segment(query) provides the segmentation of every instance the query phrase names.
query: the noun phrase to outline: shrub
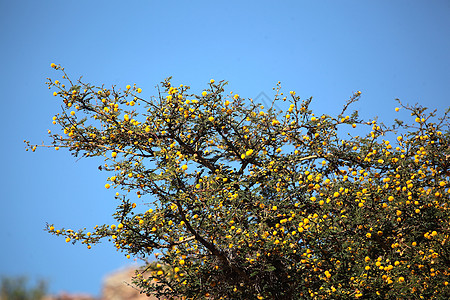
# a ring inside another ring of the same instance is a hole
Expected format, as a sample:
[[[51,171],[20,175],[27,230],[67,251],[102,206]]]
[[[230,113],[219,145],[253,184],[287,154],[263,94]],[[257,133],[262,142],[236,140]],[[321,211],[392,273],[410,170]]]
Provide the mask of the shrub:
[[[347,115],[349,106],[360,98],[361,92],[354,93],[337,116],[315,114],[310,108],[311,98],[302,100],[294,91],[284,96],[278,83],[274,101],[269,108],[235,94],[227,96],[224,83],[211,80],[201,95],[189,94],[189,86],[174,86],[169,78],[162,82],[157,96],[146,100],[141,95],[141,88],[128,85],[125,89],[98,87],[79,81],[73,84],[61,66],[52,65],[64,74],[62,82],[49,80],[48,85],[63,102],[63,110],[52,119],[63,131],[50,135],[53,141],[48,147],[68,149],[75,157],[104,157],[105,163],[99,168],[112,173],[105,187],[117,189],[116,198],[119,204],[114,215],[117,224],[103,224],[90,232],[56,228],[50,223],[47,228],[50,233],[66,237],[66,241],[81,242],[89,247],[106,237],[127,256],[147,257],[156,252],[157,261],[137,271],[134,282],[142,292],[168,298],[182,296],[191,299],[355,299],[446,299],[450,293],[448,284],[450,250],[449,245],[449,166],[450,160],[448,111],[440,118],[423,107],[403,105],[399,100],[399,107],[411,113],[412,121],[395,120],[394,125],[386,126],[376,120],[362,121],[356,111]],[[277,111],[275,104],[286,109]],[[37,147],[28,143],[33,151]]]

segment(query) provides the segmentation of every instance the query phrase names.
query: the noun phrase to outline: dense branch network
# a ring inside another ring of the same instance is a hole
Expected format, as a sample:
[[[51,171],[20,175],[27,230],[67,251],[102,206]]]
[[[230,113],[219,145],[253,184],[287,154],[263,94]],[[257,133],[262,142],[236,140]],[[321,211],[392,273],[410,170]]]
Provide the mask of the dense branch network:
[[[90,247],[105,237],[129,257],[156,255],[157,262],[148,263],[135,274],[134,282],[143,292],[167,298],[183,296],[190,299],[348,299],[352,298],[379,299],[413,298],[440,299],[449,294],[448,280],[449,268],[449,137],[447,112],[439,119],[421,107],[400,105],[401,109],[411,112],[412,124],[397,120],[395,125],[388,127],[376,121],[360,121],[357,111],[345,116],[348,109],[362,94],[355,92],[337,117],[314,114],[310,107],[311,99],[302,100],[294,91],[284,96],[278,83],[274,102],[268,108],[236,95],[225,96],[225,82],[211,81],[201,95],[189,94],[189,86],[174,86],[169,78],[162,82],[157,98],[144,99],[141,88],[129,85],[124,89],[97,87],[82,82],[72,83],[62,67],[53,65],[63,73],[63,82],[49,80],[48,87],[56,89],[54,95],[62,99],[62,111],[52,119],[63,132],[50,135],[53,141],[45,147],[66,148],[75,156],[104,158],[105,163],[98,168],[112,173],[105,187],[117,189],[116,198],[119,203],[114,217],[118,224],[98,226],[92,232],[57,229],[50,223],[47,228],[50,233],[65,236],[67,242],[80,242]],[[362,135],[342,137],[354,130]],[[276,111],[277,103],[286,109]],[[33,151],[38,147],[27,143]]]

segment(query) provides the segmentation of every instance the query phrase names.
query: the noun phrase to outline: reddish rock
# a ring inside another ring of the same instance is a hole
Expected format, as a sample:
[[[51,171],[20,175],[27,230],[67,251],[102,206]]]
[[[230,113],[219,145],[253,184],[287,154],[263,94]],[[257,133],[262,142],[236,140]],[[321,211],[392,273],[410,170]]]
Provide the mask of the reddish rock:
[[[135,273],[136,267],[132,267],[123,269],[106,276],[103,283],[101,300],[154,300],[158,298],[152,296],[148,297],[144,294],[140,294],[139,290],[131,284],[131,280]]]
[[[154,296],[147,297],[145,294],[141,294],[137,288],[133,286],[131,282],[136,270],[137,266],[132,266],[116,271],[104,277],[100,298],[96,298],[90,295],[82,294],[75,294],[61,293],[57,295],[50,295],[46,296],[41,300],[156,300],[158,299]]]
[[[57,295],[49,295],[44,297],[43,300],[97,300],[93,296],[85,294],[70,294],[63,292]]]

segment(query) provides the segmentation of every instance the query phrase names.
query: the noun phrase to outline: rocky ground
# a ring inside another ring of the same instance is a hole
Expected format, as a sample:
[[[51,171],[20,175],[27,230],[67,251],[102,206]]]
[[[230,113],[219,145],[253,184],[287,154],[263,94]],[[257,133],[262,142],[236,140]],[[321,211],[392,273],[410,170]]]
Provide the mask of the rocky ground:
[[[144,294],[140,294],[138,290],[128,284],[131,282],[131,278],[134,274],[135,268],[129,268],[127,269],[121,270],[113,273],[105,277],[102,288],[101,296],[100,298],[96,298],[90,295],[82,294],[72,294],[62,293],[55,295],[46,296],[43,300],[145,300],[156,300],[156,297],[148,297]]]

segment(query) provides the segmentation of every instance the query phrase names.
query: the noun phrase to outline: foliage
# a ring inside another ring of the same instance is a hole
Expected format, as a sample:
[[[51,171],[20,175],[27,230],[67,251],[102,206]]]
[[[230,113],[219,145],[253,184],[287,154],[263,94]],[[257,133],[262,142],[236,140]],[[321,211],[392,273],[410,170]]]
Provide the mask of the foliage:
[[[98,87],[79,81],[73,84],[62,67],[52,64],[54,68],[63,72],[63,82],[49,80],[48,84],[63,101],[62,111],[52,119],[64,132],[51,135],[53,142],[46,147],[66,148],[75,156],[104,158],[106,163],[99,168],[112,173],[105,187],[117,189],[116,198],[119,203],[114,217],[117,223],[95,227],[92,233],[85,230],[56,229],[50,223],[47,228],[50,233],[66,237],[66,241],[81,242],[89,247],[106,237],[127,256],[147,257],[156,252],[157,261],[137,271],[134,282],[142,292],[166,298],[184,296],[188,299],[355,299],[448,299],[450,263],[449,230],[450,160],[448,111],[440,118],[420,106],[398,105],[411,113],[413,122],[396,120],[396,125],[386,126],[376,121],[362,121],[355,112],[346,117],[347,108],[360,97],[360,92],[354,93],[337,117],[314,114],[310,108],[311,98],[303,100],[292,91],[285,97],[278,82],[274,101],[269,108],[232,94],[228,96],[224,89],[226,83],[212,80],[200,95],[189,94],[189,86],[173,86],[169,78],[162,82],[157,96],[146,100],[141,95],[141,88],[129,85],[124,89]],[[274,109],[275,104],[290,106],[282,111]],[[351,131],[364,132],[360,137]],[[37,147],[28,143],[33,151]]]
[[[25,277],[12,278],[6,277],[2,277],[1,281],[0,292],[0,300],[38,300],[44,297],[46,293],[47,287],[46,283],[43,281],[38,282],[37,286],[32,288],[28,287],[27,281]]]

